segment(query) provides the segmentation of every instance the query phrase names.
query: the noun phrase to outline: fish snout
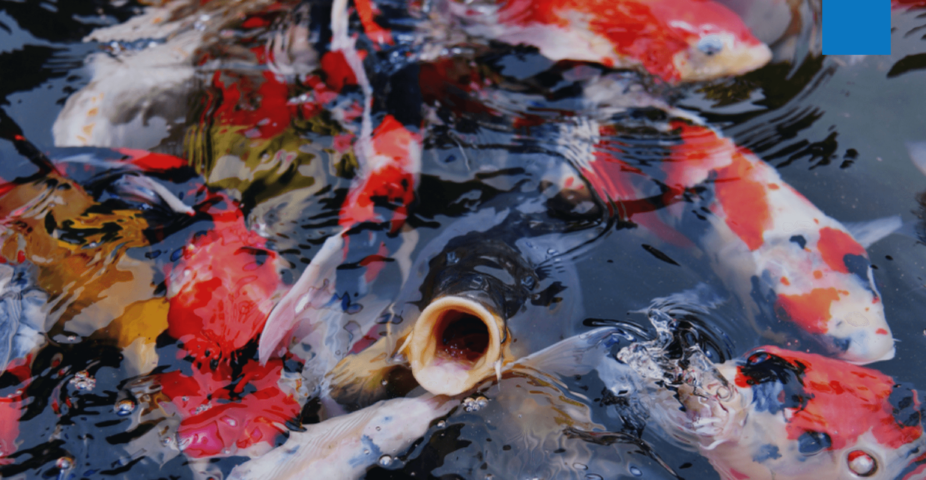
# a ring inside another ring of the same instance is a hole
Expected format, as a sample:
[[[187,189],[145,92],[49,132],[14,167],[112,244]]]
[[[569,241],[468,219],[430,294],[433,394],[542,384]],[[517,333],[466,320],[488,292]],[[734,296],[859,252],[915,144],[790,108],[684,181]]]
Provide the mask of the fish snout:
[[[895,350],[894,341],[891,330],[884,316],[883,309],[880,302],[863,306],[846,297],[845,301],[834,302],[832,308],[833,318],[826,334],[831,340],[835,347],[837,356],[841,359],[851,363],[862,365],[875,362],[889,360],[893,358]]]
[[[710,33],[702,36],[696,40],[692,41],[688,49],[677,53],[673,60],[681,81],[704,81],[727,76],[734,76],[744,74],[762,67],[768,63],[772,57],[771,50],[764,44],[759,42],[749,43],[737,39],[734,35],[727,33]]]
[[[434,394],[455,395],[468,390],[494,372],[496,365],[502,358],[502,344],[507,336],[504,320],[481,302],[462,296],[446,296],[430,303],[422,312],[413,329],[408,345],[408,356],[414,377],[422,387]]]

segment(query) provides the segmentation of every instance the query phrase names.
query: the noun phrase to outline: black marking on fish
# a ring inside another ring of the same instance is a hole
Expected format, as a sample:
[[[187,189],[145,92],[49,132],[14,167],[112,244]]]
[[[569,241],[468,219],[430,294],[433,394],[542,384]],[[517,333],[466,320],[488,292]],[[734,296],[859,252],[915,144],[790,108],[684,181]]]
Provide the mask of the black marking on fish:
[[[813,395],[806,392],[802,379],[806,367],[798,361],[795,365],[785,359],[763,351],[759,351],[749,356],[745,364],[739,368],[739,374],[746,378],[746,382],[753,390],[753,403],[757,411],[766,411],[775,414],[786,408],[801,409],[805,407]]]
[[[888,400],[892,407],[892,415],[899,426],[910,427],[920,425],[922,420],[922,412],[919,410],[916,399],[916,391],[911,384],[905,383],[895,384]]]
[[[667,255],[654,247],[646,244],[642,244],[643,249],[658,259],[675,266],[681,266],[679,264]]]
[[[807,242],[805,237],[801,235],[795,235],[789,238],[790,241],[795,243],[800,246],[801,249],[805,249],[806,247]]]
[[[802,434],[798,439],[798,449],[800,453],[807,455],[815,454],[832,446],[832,441],[829,435],[823,432],[807,431]]]
[[[870,284],[869,275],[871,264],[867,257],[860,255],[846,254],[843,258],[843,262],[847,268],[848,272],[858,277],[861,283],[877,297]]]
[[[773,444],[765,444],[760,447],[757,453],[753,456],[752,460],[757,463],[761,463],[771,459],[772,460],[777,459],[782,457],[777,446]]]

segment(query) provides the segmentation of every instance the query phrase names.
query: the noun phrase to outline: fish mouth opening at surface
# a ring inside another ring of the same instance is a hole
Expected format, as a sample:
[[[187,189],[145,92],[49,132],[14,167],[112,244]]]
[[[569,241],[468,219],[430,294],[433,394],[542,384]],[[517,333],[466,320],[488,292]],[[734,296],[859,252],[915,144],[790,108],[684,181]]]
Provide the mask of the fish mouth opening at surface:
[[[457,310],[449,310],[441,314],[434,331],[435,337],[440,339],[436,353],[438,357],[459,363],[466,368],[471,368],[478,360],[484,356],[489,347],[490,335],[488,328],[483,320],[471,313]]]
[[[413,375],[420,385],[431,393],[453,395],[466,391],[492,373],[495,365],[502,357],[502,333],[504,321],[483,304],[470,298],[459,296],[447,296],[432,302],[423,310],[413,329],[408,345],[408,356]]]

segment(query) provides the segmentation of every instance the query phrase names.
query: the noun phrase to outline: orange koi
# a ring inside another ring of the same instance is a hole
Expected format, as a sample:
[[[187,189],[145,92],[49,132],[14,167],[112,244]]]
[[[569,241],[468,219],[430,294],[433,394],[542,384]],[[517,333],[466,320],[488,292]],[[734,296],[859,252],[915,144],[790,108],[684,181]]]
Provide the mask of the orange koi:
[[[772,57],[767,46],[755,38],[739,17],[721,4],[710,0],[622,0],[615,2],[600,0],[516,0],[494,3],[490,5],[452,2],[451,9],[461,18],[467,33],[512,44],[526,44],[538,48],[543,55],[554,61],[567,60],[593,62],[616,68],[640,68],[669,82],[710,80],[718,77],[743,74],[765,65]]]

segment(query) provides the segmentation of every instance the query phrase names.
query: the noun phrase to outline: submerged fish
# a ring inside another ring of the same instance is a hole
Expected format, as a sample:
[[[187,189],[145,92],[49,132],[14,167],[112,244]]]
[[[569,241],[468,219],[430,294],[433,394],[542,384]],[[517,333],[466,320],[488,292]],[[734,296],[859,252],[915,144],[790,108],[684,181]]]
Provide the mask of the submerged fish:
[[[676,122],[672,125],[681,131],[681,143],[673,147],[670,157],[664,162],[667,204],[701,186],[709,190],[695,194],[704,200],[711,228],[696,240],[708,251],[726,282],[745,299],[751,298],[760,305],[771,302],[778,317],[790,321],[822,341],[840,359],[861,364],[890,359],[894,354],[894,345],[866,250],[844,226],[821,211],[802,195],[783,181],[775,169],[744,148],[739,147],[707,128]]]
[[[5,264],[0,264],[0,375],[4,372],[11,361],[23,358],[45,342],[45,311],[48,298],[47,294],[34,286],[24,265],[15,267]]]
[[[378,464],[387,466],[413,443],[434,428],[431,424],[456,408],[458,412],[479,410],[488,399],[463,396],[450,397],[427,394],[419,397],[408,397],[382,401],[359,411],[305,427],[306,432],[293,432],[285,444],[268,454],[236,467],[230,479],[271,479],[275,480],[313,478],[323,475],[333,478],[360,478],[369,467]],[[522,416],[528,417],[513,430],[525,429],[525,442],[542,442],[534,446],[542,450],[556,444],[569,444],[567,430],[604,429],[591,420],[588,406],[565,396],[559,377],[581,375],[592,371],[608,353],[615,328],[600,328],[565,340],[508,365],[499,371],[500,384],[489,389],[501,388],[512,405],[520,405]],[[549,459],[525,469],[535,471],[562,471],[562,459]],[[539,401],[531,395],[534,389],[544,390],[543,400]],[[580,458],[582,448],[575,448],[575,458],[570,454],[563,455],[563,459]],[[584,442],[591,438],[576,434],[571,441]],[[491,386],[493,374],[485,379]]]
[[[743,357],[717,366],[729,388],[724,395],[714,396],[699,394],[686,387],[679,388],[679,399],[685,407],[685,421],[698,440],[699,451],[706,456],[725,480],[751,480],[846,479],[867,478],[888,480],[910,472],[922,456],[926,443],[923,433],[920,402],[916,391],[877,371],[821,356],[767,346],[759,348]]]
[[[657,332],[657,339],[633,343],[599,365],[598,374],[612,392],[638,391],[649,411],[649,424],[683,448],[695,448],[708,459],[724,480],[788,480],[877,478],[886,480],[897,478],[902,473],[921,472],[904,478],[921,478],[923,454],[926,449],[920,401],[916,390],[878,371],[820,355],[767,346],[760,347],[741,356],[716,364],[679,329],[678,314],[687,308],[669,303],[669,309],[654,303],[647,313]],[[677,300],[691,299],[676,294]]]
[[[543,55],[554,61],[566,60],[594,62],[617,68],[640,68],[669,82],[706,80],[749,72],[766,64],[772,57],[767,46],[755,38],[737,15],[719,3],[709,0],[622,0],[615,2],[595,0],[556,0],[465,3],[451,0],[450,9],[460,20],[468,34],[516,45],[523,44],[537,47]]]
[[[170,307],[168,318],[170,335],[180,341],[187,352],[199,359],[229,361],[234,353],[256,338],[263,328],[274,302],[275,296],[283,285],[277,270],[278,258],[276,252],[265,248],[265,240],[245,226],[243,215],[234,203],[223,195],[216,194],[217,200],[224,200],[225,206],[211,205],[204,209],[213,221],[213,228],[193,240],[183,251],[182,258],[169,275],[168,292]]]

